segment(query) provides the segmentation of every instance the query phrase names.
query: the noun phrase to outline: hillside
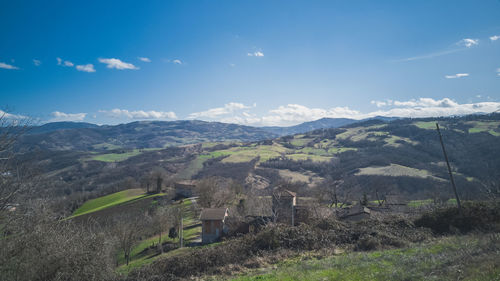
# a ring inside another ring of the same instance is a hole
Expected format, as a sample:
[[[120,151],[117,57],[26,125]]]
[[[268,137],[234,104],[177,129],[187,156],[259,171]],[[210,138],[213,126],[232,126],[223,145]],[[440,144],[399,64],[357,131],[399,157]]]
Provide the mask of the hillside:
[[[48,124],[32,129],[33,134],[26,135],[21,139],[17,149],[22,151],[39,149],[60,150],[76,150],[83,151],[144,148],[159,148],[204,142],[221,141],[253,141],[272,138],[278,136],[259,128],[226,123],[198,121],[144,121],[112,126],[75,126],[62,126]]]
[[[66,212],[72,212],[87,200],[138,185],[153,169],[162,168],[173,181],[196,180],[212,176],[218,176],[233,179],[247,189],[266,193],[275,186],[286,182],[290,188],[306,196],[312,196],[325,185],[325,180],[342,177],[347,179],[344,192],[349,193],[349,200],[357,201],[364,192],[373,200],[378,196],[391,193],[400,193],[411,199],[420,200],[435,199],[446,200],[451,198],[448,176],[437,134],[434,128],[437,120],[441,125],[444,139],[459,191],[466,198],[476,198],[482,195],[485,187],[492,183],[500,171],[499,114],[479,116],[468,116],[457,118],[427,119],[404,119],[388,122],[372,120],[354,124],[341,128],[317,130],[305,133],[259,141],[243,142],[207,142],[200,145],[186,145],[161,149],[125,149],[96,144],[90,151],[60,150],[39,150],[18,155],[19,162],[29,161],[30,165],[35,165],[44,177],[40,184],[39,195],[60,198]],[[190,142],[195,140],[187,137],[183,141]],[[61,199],[70,196],[71,200]]]

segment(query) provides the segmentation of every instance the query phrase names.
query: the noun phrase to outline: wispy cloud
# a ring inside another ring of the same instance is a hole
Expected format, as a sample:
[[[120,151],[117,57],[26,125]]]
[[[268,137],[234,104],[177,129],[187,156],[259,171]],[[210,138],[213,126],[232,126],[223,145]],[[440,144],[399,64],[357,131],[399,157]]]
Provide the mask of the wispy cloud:
[[[488,38],[492,41],[495,41],[499,39],[500,39],[500,35],[495,35]]]
[[[495,71],[497,72],[497,76],[500,76],[500,68],[499,68]]]
[[[388,106],[393,104],[393,101],[391,100],[382,101],[378,101],[372,100],[370,103],[375,105],[380,108],[381,107],[383,107]]]
[[[422,55],[395,60],[395,62],[416,61],[414,60],[428,59],[451,54],[459,52],[477,45],[479,45],[479,39],[477,39],[465,38],[455,43],[454,45],[462,47],[463,48],[457,48],[457,47],[446,50],[434,52]]]
[[[20,69],[19,68],[13,65],[8,64],[3,62],[0,62],[0,68],[3,69],[16,70]]]
[[[131,111],[124,109],[114,109],[110,110],[99,110],[99,113],[103,113],[110,117],[115,118],[139,119],[176,119],[177,117],[175,113],[171,111],[166,112],[160,111],[147,111],[141,110],[135,111]]]
[[[33,59],[33,64],[36,66],[40,66],[41,65],[41,61],[36,59]]]
[[[465,46],[467,48],[473,47],[474,46],[479,45],[479,39],[476,39],[466,38],[464,39],[463,39],[458,42],[457,41],[457,45],[461,46]]]
[[[150,63],[151,61],[149,58],[145,57],[138,57],[138,58],[140,61]]]
[[[178,65],[183,64],[181,60],[177,59],[175,59],[171,62],[175,64],[180,64]]]
[[[56,111],[51,113],[52,118],[48,120],[48,122],[52,122],[71,121],[83,121],[85,118],[87,114],[88,113],[66,113],[58,111]]]
[[[247,56],[260,57],[264,57],[264,53],[260,51],[258,51],[251,53],[247,53]]]
[[[62,58],[58,57],[56,58],[57,62],[57,65],[61,65],[67,67],[73,67],[74,65],[71,61],[60,59]]]
[[[445,75],[445,78],[448,79],[453,79],[467,77],[470,75],[467,73],[456,73],[458,74],[450,75]]]
[[[124,70],[128,69],[135,70],[140,69],[134,65],[133,64],[124,62],[119,59],[113,58],[100,58],[97,60],[101,63],[106,64],[106,67],[112,69]]]
[[[86,64],[84,65],[76,65],[76,69],[79,71],[87,72],[92,73],[97,71],[94,69],[94,65],[92,64]]]

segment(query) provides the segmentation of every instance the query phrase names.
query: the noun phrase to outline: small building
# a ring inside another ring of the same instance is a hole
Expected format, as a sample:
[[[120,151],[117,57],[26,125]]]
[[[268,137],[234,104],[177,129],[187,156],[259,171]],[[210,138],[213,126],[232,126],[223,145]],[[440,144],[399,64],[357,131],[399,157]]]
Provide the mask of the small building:
[[[174,183],[175,197],[176,199],[183,198],[188,198],[192,197],[196,186],[195,187],[195,182],[190,180],[186,180],[182,181],[179,181]]]
[[[225,224],[225,221],[228,215],[228,208],[206,208],[201,211],[200,218],[202,222],[202,244],[212,243],[218,240],[223,234],[227,232],[227,228]]]
[[[290,191],[285,189],[279,189],[273,192],[272,201],[272,212],[276,222],[287,224],[294,225],[296,200],[296,193]]]
[[[343,220],[354,221],[352,222],[361,221],[367,219],[369,219],[371,215],[371,210],[364,206],[358,205],[350,208],[341,218]]]

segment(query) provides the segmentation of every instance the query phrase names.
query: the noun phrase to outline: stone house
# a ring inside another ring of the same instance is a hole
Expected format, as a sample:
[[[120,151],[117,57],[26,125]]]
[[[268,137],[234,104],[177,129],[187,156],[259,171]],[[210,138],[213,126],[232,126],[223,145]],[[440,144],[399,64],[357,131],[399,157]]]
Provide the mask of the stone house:
[[[228,215],[228,208],[206,208],[201,211],[200,218],[202,222],[202,244],[212,243],[220,239],[221,236],[225,233],[227,233],[227,228],[225,222]]]

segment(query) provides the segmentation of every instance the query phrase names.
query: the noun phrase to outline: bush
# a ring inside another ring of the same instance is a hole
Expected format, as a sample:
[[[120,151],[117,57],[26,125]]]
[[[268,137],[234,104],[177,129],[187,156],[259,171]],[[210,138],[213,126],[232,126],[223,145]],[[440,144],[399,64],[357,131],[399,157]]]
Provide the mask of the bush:
[[[465,202],[460,212],[457,207],[442,208],[427,213],[423,215],[415,221],[415,225],[432,229],[433,232],[437,234],[443,234],[456,232],[467,233],[475,230],[488,232],[493,231],[500,231],[500,203]]]

